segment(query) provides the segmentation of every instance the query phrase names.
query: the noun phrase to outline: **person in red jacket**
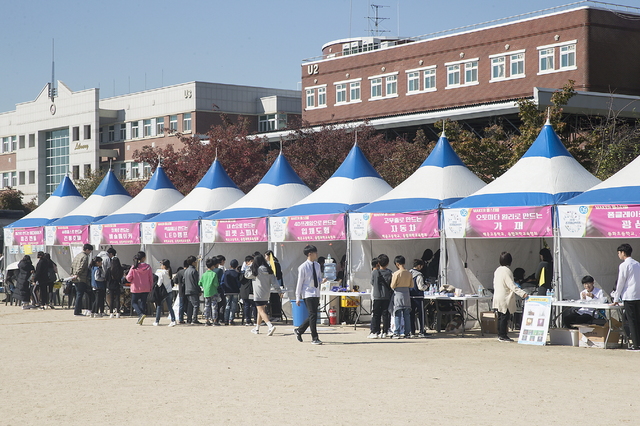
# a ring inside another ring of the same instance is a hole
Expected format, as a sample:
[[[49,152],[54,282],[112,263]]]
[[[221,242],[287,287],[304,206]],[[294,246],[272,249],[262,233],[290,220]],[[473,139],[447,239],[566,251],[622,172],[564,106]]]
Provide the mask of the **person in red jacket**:
[[[132,298],[131,305],[138,316],[137,324],[142,325],[146,315],[147,297],[153,286],[153,274],[150,265],[146,264],[146,253],[141,251],[134,256],[132,265],[129,272],[126,277],[127,281],[131,283],[130,289]]]

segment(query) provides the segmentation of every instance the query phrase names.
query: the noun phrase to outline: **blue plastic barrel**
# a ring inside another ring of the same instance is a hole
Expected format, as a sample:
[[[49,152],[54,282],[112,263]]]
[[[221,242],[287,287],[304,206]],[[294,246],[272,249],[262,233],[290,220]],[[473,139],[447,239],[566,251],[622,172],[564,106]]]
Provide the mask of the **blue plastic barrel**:
[[[294,327],[298,327],[302,325],[308,317],[308,311],[305,303],[303,299],[300,303],[300,306],[297,305],[295,300],[291,300],[292,309],[293,323]]]

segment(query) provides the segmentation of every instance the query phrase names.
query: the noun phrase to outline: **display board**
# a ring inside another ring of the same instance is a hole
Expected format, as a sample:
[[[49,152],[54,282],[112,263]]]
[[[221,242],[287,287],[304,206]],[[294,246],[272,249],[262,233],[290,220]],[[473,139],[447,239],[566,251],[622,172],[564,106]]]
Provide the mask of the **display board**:
[[[544,346],[546,344],[551,316],[552,301],[550,296],[530,296],[526,299],[523,311],[518,343],[532,345],[540,345]]]

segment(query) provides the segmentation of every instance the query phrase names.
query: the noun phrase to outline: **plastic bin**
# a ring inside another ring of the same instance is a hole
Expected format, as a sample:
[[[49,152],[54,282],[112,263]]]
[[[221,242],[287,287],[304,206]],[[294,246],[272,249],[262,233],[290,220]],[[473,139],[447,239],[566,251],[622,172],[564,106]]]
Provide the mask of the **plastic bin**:
[[[308,311],[305,303],[302,299],[299,306],[297,305],[295,300],[291,300],[291,307],[293,322],[294,327],[298,327],[303,324],[308,317]]]

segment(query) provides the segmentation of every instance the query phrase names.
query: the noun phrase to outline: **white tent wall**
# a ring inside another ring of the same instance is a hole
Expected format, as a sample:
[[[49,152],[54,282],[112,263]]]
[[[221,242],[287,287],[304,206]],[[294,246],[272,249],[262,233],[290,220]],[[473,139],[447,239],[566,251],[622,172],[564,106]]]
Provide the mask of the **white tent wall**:
[[[624,243],[629,243],[634,250],[640,251],[640,244],[634,244],[634,240],[624,239],[578,238],[561,238],[562,279],[563,299],[578,299],[583,287],[581,280],[586,274],[594,277],[596,287],[602,288],[608,296],[613,291],[617,279],[618,267],[621,262],[617,256],[617,247]]]
[[[119,258],[122,265],[131,265],[133,262],[133,258],[136,253],[140,251],[144,251],[144,245],[116,245],[112,247],[117,251],[117,257]],[[113,245],[100,245],[98,246],[94,246],[94,249],[90,256],[94,257],[96,256],[101,252],[105,251]]]
[[[229,269],[229,262],[233,259],[238,260],[240,266],[244,262],[244,258],[248,255],[252,255],[254,252],[258,251],[263,254],[268,248],[267,242],[256,242],[254,243],[204,243],[203,259],[211,257],[215,255],[223,255],[226,259],[225,267]]]
[[[448,262],[447,267],[448,283],[463,290],[465,292],[476,293],[479,285],[488,288],[493,288],[493,275],[499,264],[499,257],[501,252],[505,251],[511,253],[513,260],[511,269],[522,267],[527,277],[535,272],[540,261],[539,252],[544,246],[544,241],[552,248],[554,239],[550,237],[545,239],[541,238],[485,239],[478,238],[450,239],[446,240]]]
[[[160,267],[160,261],[167,258],[170,262],[173,273],[175,273],[179,267],[182,267],[185,259],[190,255],[198,257],[200,250],[200,244],[146,244],[145,248],[147,256],[147,263],[151,265],[153,272]]]
[[[69,246],[49,246],[48,248],[50,251],[51,259],[56,263],[58,271],[58,276],[63,279],[69,277],[71,274],[71,266],[73,258],[71,254],[71,250]]]

